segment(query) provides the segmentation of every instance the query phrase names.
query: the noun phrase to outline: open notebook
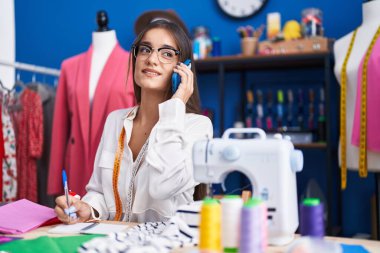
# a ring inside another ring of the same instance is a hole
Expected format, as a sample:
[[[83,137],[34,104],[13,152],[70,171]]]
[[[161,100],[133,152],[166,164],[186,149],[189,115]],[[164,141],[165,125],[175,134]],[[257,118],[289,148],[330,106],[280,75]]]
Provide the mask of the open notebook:
[[[74,234],[78,233],[85,234],[107,234],[125,231],[128,227],[128,225],[101,223],[75,223],[77,224],[67,225],[59,225],[53,228],[48,231],[49,233]]]

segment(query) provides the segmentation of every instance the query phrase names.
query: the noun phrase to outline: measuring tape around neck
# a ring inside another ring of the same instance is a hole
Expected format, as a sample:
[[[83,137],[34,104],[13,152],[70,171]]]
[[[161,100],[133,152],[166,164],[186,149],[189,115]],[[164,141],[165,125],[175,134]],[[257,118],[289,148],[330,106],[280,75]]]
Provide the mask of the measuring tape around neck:
[[[119,194],[118,187],[118,180],[121,160],[124,149],[124,145],[125,135],[126,133],[124,127],[123,127],[120,134],[118,141],[118,147],[115,155],[113,173],[113,183],[112,181],[114,195],[116,211],[114,219],[114,221],[120,221],[122,214],[122,202]]]
[[[346,145],[347,147],[346,138],[346,104],[347,82],[347,66],[348,60],[351,54],[353,46],[357,32],[357,28],[353,33],[349,46],[349,47],[344,60],[341,72],[341,78],[340,111],[340,139],[341,151],[340,149],[341,157],[341,188],[342,190],[346,189],[347,181],[347,168]]]

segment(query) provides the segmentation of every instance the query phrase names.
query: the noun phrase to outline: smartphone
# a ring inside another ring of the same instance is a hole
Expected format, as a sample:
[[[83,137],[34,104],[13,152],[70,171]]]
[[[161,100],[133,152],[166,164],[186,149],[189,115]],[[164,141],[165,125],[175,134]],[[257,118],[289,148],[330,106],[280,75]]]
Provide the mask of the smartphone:
[[[173,94],[175,93],[178,88],[178,87],[181,82],[181,78],[179,74],[177,73],[173,73],[172,78],[172,90]],[[189,59],[185,60],[184,64],[187,65],[188,68],[191,69],[191,61],[192,60]]]

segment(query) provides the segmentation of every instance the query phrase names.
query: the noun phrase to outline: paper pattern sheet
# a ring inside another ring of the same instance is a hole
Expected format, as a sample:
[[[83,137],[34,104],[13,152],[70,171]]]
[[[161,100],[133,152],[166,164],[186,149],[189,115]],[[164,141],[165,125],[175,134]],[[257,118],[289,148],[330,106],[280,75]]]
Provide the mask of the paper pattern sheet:
[[[78,233],[87,234],[107,234],[125,231],[128,227],[128,225],[113,224],[101,223],[75,223],[77,224],[67,225],[59,225],[53,228],[48,231],[50,233],[74,234]]]

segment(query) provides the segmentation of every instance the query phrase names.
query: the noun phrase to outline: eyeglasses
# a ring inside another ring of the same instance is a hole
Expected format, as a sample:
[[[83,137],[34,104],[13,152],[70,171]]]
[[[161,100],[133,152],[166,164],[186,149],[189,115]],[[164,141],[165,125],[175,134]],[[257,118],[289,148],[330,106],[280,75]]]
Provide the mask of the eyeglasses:
[[[132,46],[133,50],[133,54],[135,58],[139,57],[141,60],[145,60],[150,57],[154,50],[157,50],[158,54],[158,58],[161,63],[167,64],[175,62],[179,61],[178,60],[178,55],[180,54],[180,50],[177,50],[173,48],[165,47],[155,49],[147,45],[134,45]]]

